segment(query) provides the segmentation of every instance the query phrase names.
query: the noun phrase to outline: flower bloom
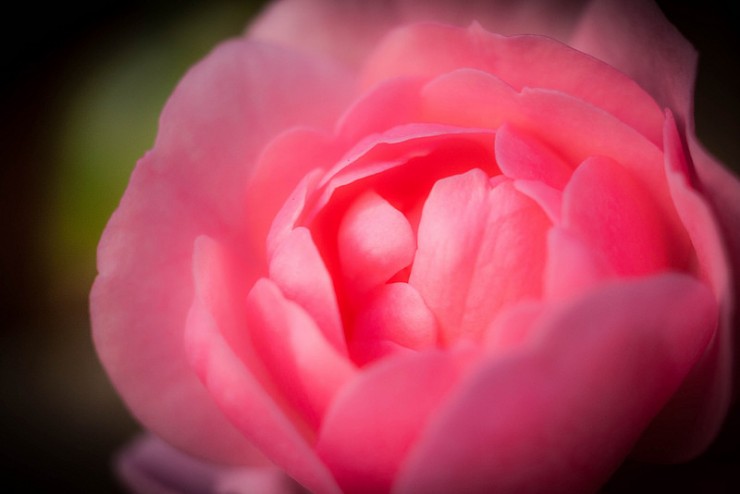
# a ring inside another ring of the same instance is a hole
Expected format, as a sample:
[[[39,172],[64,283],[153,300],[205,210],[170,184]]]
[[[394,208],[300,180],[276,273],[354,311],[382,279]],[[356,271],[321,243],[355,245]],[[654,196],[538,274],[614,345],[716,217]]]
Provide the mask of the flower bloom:
[[[91,302],[95,341],[103,363],[132,412],[151,431],[180,450],[222,466],[196,469],[162,443],[138,447],[124,466],[135,486],[157,481],[221,492],[288,489],[274,470],[247,467],[272,463],[313,493],[589,491],[597,489],[627,456],[656,461],[682,461],[700,454],[717,434],[729,404],[733,289],[740,252],[738,181],[704,152],[694,137],[691,106],[695,53],[653,5],[647,2],[537,3],[363,2],[284,0],[267,9],[244,38],[223,44],[185,76],[165,108],[155,146],[140,162],[99,246],[99,272]]]

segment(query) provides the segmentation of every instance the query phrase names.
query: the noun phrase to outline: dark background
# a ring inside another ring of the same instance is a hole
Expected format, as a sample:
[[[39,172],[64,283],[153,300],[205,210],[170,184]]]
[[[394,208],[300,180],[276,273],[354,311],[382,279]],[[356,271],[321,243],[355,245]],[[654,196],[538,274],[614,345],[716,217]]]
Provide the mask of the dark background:
[[[41,8],[30,1],[4,13],[0,65],[0,239],[0,483],[4,492],[119,492],[110,470],[111,455],[138,431],[98,365],[89,336],[87,293],[95,275],[94,244],[117,202],[134,162],[153,142],[158,111],[182,73],[220,40],[239,33],[261,2],[215,1],[60,3]],[[736,171],[740,168],[740,99],[738,7],[733,1],[677,1],[659,2],[665,13],[701,53],[696,102],[697,132],[707,148]],[[604,490],[608,492],[740,492],[740,464],[737,447],[726,446],[721,450],[684,466],[658,467],[627,465]]]

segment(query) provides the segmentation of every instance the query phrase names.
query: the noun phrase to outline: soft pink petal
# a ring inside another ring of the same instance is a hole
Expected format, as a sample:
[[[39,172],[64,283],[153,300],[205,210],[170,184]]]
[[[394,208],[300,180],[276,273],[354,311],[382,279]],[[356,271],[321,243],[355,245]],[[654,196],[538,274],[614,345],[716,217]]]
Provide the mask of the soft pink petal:
[[[287,299],[291,300],[303,308],[317,324],[326,340],[342,355],[346,355],[346,343],[332,279],[314,243],[309,230],[300,226],[292,231],[276,248],[270,260],[269,269],[270,278],[280,289]]]
[[[438,340],[438,326],[435,318],[417,291],[410,284],[397,282],[384,285],[378,289],[360,310],[355,320],[352,337],[351,349],[353,358],[361,363],[367,363],[380,357],[408,349],[422,350],[434,347]]]
[[[269,280],[261,279],[255,284],[248,297],[246,307],[249,331],[256,349],[275,382],[290,402],[306,419],[313,429],[318,427],[327,408],[331,403],[336,393],[354,376],[355,368],[347,358],[336,350],[324,336],[308,312],[284,296],[276,284]]]
[[[410,265],[416,251],[416,241],[414,231],[405,216],[375,192],[371,191],[356,199],[346,213],[339,228],[337,239],[340,263],[348,289],[360,296],[369,290],[387,281],[402,269]]]
[[[144,494],[202,494],[206,493],[219,494],[287,494],[294,493],[298,487],[284,472],[269,463],[252,465],[242,468],[229,467],[207,463],[186,455],[153,436],[147,436],[138,439],[128,446],[119,457],[117,463],[117,471],[123,482],[133,493]]]
[[[273,46],[243,40],[224,43],[199,64],[190,70],[177,87],[163,111],[151,163],[202,208],[214,211],[219,219],[234,232],[242,232],[250,217],[244,199],[248,180],[265,145],[279,133],[291,127],[299,125],[329,129],[352,96],[352,81],[347,74],[331,64]]]
[[[137,167],[119,208],[110,221],[98,248],[98,275],[91,294],[91,314],[94,340],[98,354],[116,388],[139,421],[170,443],[191,453],[222,462],[239,463],[250,456],[251,446],[221,414],[187,362],[182,346],[186,316],[193,297],[192,257],[194,240],[201,232],[222,233],[213,231],[218,222],[173,189],[171,182],[161,177],[151,166],[149,154]]]
[[[259,379],[234,352],[223,336],[216,320],[203,299],[197,296],[188,315],[184,344],[190,363],[210,395],[230,422],[272,461],[300,483],[315,492],[339,494],[339,490],[330,474],[315,454],[309,443],[311,431],[280,397],[272,388],[271,383]],[[187,404],[182,404],[183,411],[187,409]]]
[[[538,324],[541,337],[507,357],[481,361],[432,418],[398,477],[394,492],[402,493],[495,492],[540,492],[545,485],[550,492],[595,492],[621,462],[648,423],[672,395],[711,339],[716,325],[716,306],[708,289],[688,276],[670,274],[632,282],[607,285],[541,318]]]
[[[576,170],[563,195],[563,227],[585,241],[589,246],[602,254],[616,274],[623,276],[640,276],[675,268],[682,269],[685,265],[685,250],[676,252],[677,246],[649,191],[641,187],[620,164],[608,158],[596,157],[587,160]]]
[[[532,337],[536,336],[535,330],[537,321],[546,312],[546,305],[538,301],[526,301],[514,305],[500,312],[486,330],[483,342],[486,353],[500,359],[507,353],[515,351]]]
[[[655,144],[660,144],[662,112],[649,95],[630,79],[607,65],[554,40],[537,36],[504,37],[490,33],[475,25],[467,29],[431,24],[422,24],[399,29],[388,36],[368,61],[363,74],[364,84],[372,84],[389,78],[401,76],[414,76],[430,78],[461,68],[475,69],[495,75],[518,91],[526,87],[548,89],[562,92],[605,110],[639,132]]]
[[[639,0],[593,0],[585,9],[579,25],[569,43],[576,48],[600,59],[623,72],[643,87],[657,102],[660,108],[671,108],[677,115],[682,128],[692,117],[693,84],[697,57],[695,50],[673,25],[668,21],[654,2]]]
[[[422,84],[421,80],[414,78],[396,78],[382,83],[372,90],[362,95],[343,115],[337,123],[337,132],[344,142],[354,143],[370,135],[386,131],[395,126],[418,121],[419,105],[419,92]]]
[[[457,381],[464,360],[461,355],[448,352],[428,351],[386,360],[365,370],[353,383],[342,391],[327,415],[316,446],[319,455],[332,471],[343,491],[355,494],[388,492],[394,480],[398,468],[431,414]]]
[[[418,232],[418,250],[408,282],[417,289],[439,321],[443,341],[449,343],[461,336],[476,338],[479,333],[489,325],[496,312],[506,305],[522,298],[539,296],[541,288],[541,272],[544,262],[545,234],[550,222],[539,207],[514,189],[510,182],[502,183],[491,189],[486,174],[477,168],[470,172],[441,180],[436,183],[425,204]]]
[[[715,437],[728,409],[732,388],[733,329],[731,316],[733,301],[727,253],[716,221],[707,203],[690,185],[689,170],[682,143],[670,111],[665,126],[665,147],[666,167],[672,194],[679,214],[692,241],[695,257],[692,261],[692,267],[712,290],[720,304],[721,316],[720,326],[709,347],[682,387],[659,417],[654,422],[635,453],[639,458],[663,461],[684,461],[701,453]],[[682,434],[675,434],[674,430],[683,430]]]
[[[330,135],[313,129],[294,128],[275,137],[263,150],[255,167],[254,173],[250,179],[245,192],[246,207],[250,212],[248,225],[250,238],[254,245],[254,251],[262,256],[260,260],[264,261],[264,254],[266,247],[266,239],[276,215],[306,174],[316,169],[329,169],[339,157],[340,153]]]
[[[532,200],[537,203],[553,224],[557,224],[561,222],[562,200],[562,191],[551,187],[540,181],[534,180],[515,180],[513,183],[515,189]]]
[[[412,22],[434,21],[466,27],[473,22],[480,22],[486,29],[504,34],[536,33],[567,40],[585,2],[581,0],[568,0],[560,2],[533,0],[512,2],[505,0],[469,0],[456,2],[447,0],[280,0],[272,3],[256,20],[248,32],[249,36],[283,44],[297,49],[335,58],[352,67],[357,67],[376,46],[386,32],[394,27]]]
[[[543,182],[552,187],[562,190],[570,177],[572,169],[555,151],[549,148],[544,144],[508,124],[504,124],[497,131],[495,141],[495,153],[497,162],[503,173],[513,179],[535,180]]]

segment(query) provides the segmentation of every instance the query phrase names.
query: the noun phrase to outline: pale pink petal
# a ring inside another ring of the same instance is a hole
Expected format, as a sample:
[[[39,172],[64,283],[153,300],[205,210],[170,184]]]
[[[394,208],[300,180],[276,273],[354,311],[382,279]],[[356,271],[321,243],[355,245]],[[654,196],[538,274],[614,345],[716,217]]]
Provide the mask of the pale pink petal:
[[[496,131],[495,146],[495,153],[497,162],[503,174],[513,179],[537,180],[557,189],[562,189],[569,179],[573,168],[565,162],[555,151],[536,139],[508,124],[504,124]]]
[[[721,317],[720,326],[711,344],[680,390],[653,424],[639,445],[635,453],[639,458],[663,461],[685,461],[701,453],[715,437],[728,409],[732,388],[733,326],[731,317],[733,301],[727,252],[723,244],[717,223],[707,203],[691,186],[688,165],[681,140],[672,116],[669,111],[665,127],[665,154],[668,179],[677,209],[692,242],[695,257],[691,262],[691,266],[712,290],[720,305]],[[683,430],[682,434],[675,434],[674,430]]]
[[[545,486],[552,492],[594,492],[620,464],[646,426],[674,392],[699,357],[715,331],[717,309],[711,294],[703,285],[684,275],[669,274],[632,282],[609,284],[540,318],[536,331],[542,336],[507,357],[481,361],[434,415],[409,456],[393,488],[396,493],[501,492],[539,492]]]
[[[194,295],[192,259],[194,240],[201,232],[222,233],[214,230],[218,222],[172,188],[172,183],[153,170],[148,156],[137,167],[117,212],[112,217],[101,240],[98,253],[98,275],[91,294],[91,314],[94,340],[98,354],[112,381],[132,412],[141,423],[172,444],[187,451],[216,461],[238,463],[251,455],[252,447],[223,416],[188,364],[182,345],[186,316]],[[247,274],[242,282],[250,282]]]
[[[309,443],[312,437],[312,432],[307,424],[303,423],[300,416],[292,412],[290,406],[282,400],[274,390],[268,393],[267,389],[272,388],[271,383],[259,379],[234,352],[223,336],[216,320],[203,299],[197,296],[187,318],[184,347],[192,366],[211,397],[231,423],[267,457],[301,484],[318,493],[339,494],[339,490],[329,472],[315,454]],[[182,412],[187,409],[187,404],[181,404]],[[174,412],[171,418],[177,416]]]
[[[387,1],[343,0],[281,0],[273,2],[261,13],[248,30],[248,36],[288,46],[294,49],[305,51],[318,56],[331,57],[350,67],[358,66],[387,30],[392,27],[401,20],[392,2]]]
[[[378,289],[361,309],[356,317],[352,335],[351,350],[354,359],[363,364],[378,358],[407,349],[422,350],[434,347],[438,340],[438,327],[434,316],[416,290],[410,284],[397,282],[385,285]]]
[[[562,201],[563,191],[550,187],[541,181],[531,180],[515,180],[513,183],[515,189],[536,202],[554,225],[561,222]]]
[[[422,83],[421,79],[411,78],[396,78],[382,83],[372,90],[362,95],[343,115],[337,123],[337,133],[347,143],[354,143],[370,135],[385,131],[395,126],[418,121],[419,105],[419,93]]]
[[[676,113],[682,129],[692,118],[693,84],[696,67],[697,54],[691,45],[665,17],[654,2],[639,0],[593,0],[585,9],[579,24],[569,42],[574,47],[600,59],[621,71],[634,80],[653,97],[661,108],[670,108]]]
[[[244,199],[248,180],[264,147],[274,136],[291,127],[299,125],[329,129],[352,96],[352,80],[348,75],[331,64],[303,56],[295,52],[251,41],[240,40],[223,43],[205,59],[189,71],[177,87],[163,111],[151,163],[202,208],[214,211],[217,217],[234,232],[244,231],[250,217]]]
[[[548,234],[547,252],[547,260],[544,272],[544,293],[546,298],[553,300],[563,299],[583,293],[597,284],[607,279],[615,277],[615,271],[609,264],[604,253],[590,245],[583,239],[561,227],[553,227]],[[610,223],[610,219],[599,219],[604,223]]]
[[[138,439],[128,446],[119,457],[117,463],[117,471],[123,482],[132,493],[147,494],[285,494],[296,493],[299,488],[283,471],[268,463],[251,465],[247,467],[231,467],[208,463],[186,455],[153,436],[146,436]]]
[[[276,248],[270,260],[269,269],[270,278],[280,289],[286,298],[295,302],[307,312],[319,327],[324,338],[342,355],[346,355],[346,343],[332,279],[311,236],[311,232],[305,228],[300,227],[293,230]]]
[[[306,419],[312,428],[318,427],[326,410],[341,387],[354,377],[355,369],[351,362],[330,344],[307,312],[282,294],[276,284],[266,279],[260,279],[250,292],[246,306],[249,332],[256,349],[275,382],[290,402]]]
[[[354,494],[388,492],[394,480],[398,468],[431,414],[457,381],[465,359],[459,353],[428,351],[385,360],[374,366],[369,367],[349,386],[342,391],[327,415],[316,446],[318,454],[329,467],[343,490]]]
[[[623,276],[638,276],[650,274],[673,268],[684,269],[686,259],[686,250],[680,251],[665,222],[659,215],[659,211],[649,191],[641,187],[620,164],[608,158],[595,157],[584,161],[574,173],[563,194],[563,227],[585,241],[589,246],[602,254],[616,274]]]
[[[475,25],[467,29],[431,24],[422,24],[399,29],[388,36],[368,61],[363,74],[364,83],[370,85],[389,78],[401,76],[414,76],[430,78],[461,68],[475,69],[495,75],[518,91],[526,87],[556,90],[585,101],[608,112],[629,126],[637,130],[654,144],[660,144],[663,113],[650,96],[631,80],[609,66],[554,40],[537,36],[504,37],[490,33]]]
[[[506,305],[522,298],[539,296],[541,288],[541,273],[544,263],[545,235],[550,223],[539,207],[514,189],[510,182],[504,182],[491,189],[486,174],[477,168],[464,174],[444,179],[436,183],[426,201],[418,231],[418,250],[408,282],[417,289],[439,321],[443,341],[448,343],[462,336],[474,338],[489,325],[496,312]]]
[[[414,231],[405,216],[375,192],[371,191],[355,200],[342,219],[337,238],[340,263],[348,290],[360,296],[369,290],[387,281],[402,269],[410,265],[416,251],[416,241]]]

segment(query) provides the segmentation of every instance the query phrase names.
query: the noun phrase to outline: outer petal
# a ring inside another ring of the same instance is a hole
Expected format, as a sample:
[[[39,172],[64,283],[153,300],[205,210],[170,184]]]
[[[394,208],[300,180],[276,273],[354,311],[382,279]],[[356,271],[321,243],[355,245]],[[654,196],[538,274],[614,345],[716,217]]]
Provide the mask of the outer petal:
[[[124,483],[132,492],[140,494],[251,494],[294,494],[299,487],[278,468],[270,464],[261,464],[243,468],[232,468],[213,465],[188,456],[177,450],[155,437],[150,436],[140,438],[130,445],[119,458],[117,464],[118,473]]]
[[[594,492],[624,458],[645,427],[675,391],[702,352],[714,332],[717,312],[713,298],[705,287],[687,276],[670,274],[629,283],[615,283],[592,292],[576,302],[543,316],[539,324],[542,337],[506,358],[496,358],[480,364],[434,416],[403,469],[394,492],[403,493],[535,492],[546,486],[549,492]]]
[[[358,66],[386,32],[394,27],[411,22],[432,20],[465,27],[475,21],[492,31],[504,34],[537,33],[563,39],[568,37],[586,0],[569,0],[558,2],[543,0],[522,0],[515,2],[504,0],[474,0],[458,2],[446,0],[376,0],[371,2],[362,0],[280,0],[271,4],[258,18],[249,30],[250,36],[333,57],[351,66]]]
[[[299,124],[326,126],[333,122],[348,97],[348,78],[338,68],[277,48],[245,40],[223,44],[187,74],[173,94],[162,115],[155,147],[139,164],[119,208],[108,225],[99,248],[99,275],[91,295],[91,312],[97,351],[114,384],[139,420],[168,441],[191,452],[229,463],[241,460],[249,449],[245,442],[219,414],[185,361],[181,343],[188,308],[193,296],[191,254],[195,238],[202,233],[243,243],[246,209],[243,199],[247,178],[265,141],[289,126]],[[299,80],[301,92],[294,90]]]

